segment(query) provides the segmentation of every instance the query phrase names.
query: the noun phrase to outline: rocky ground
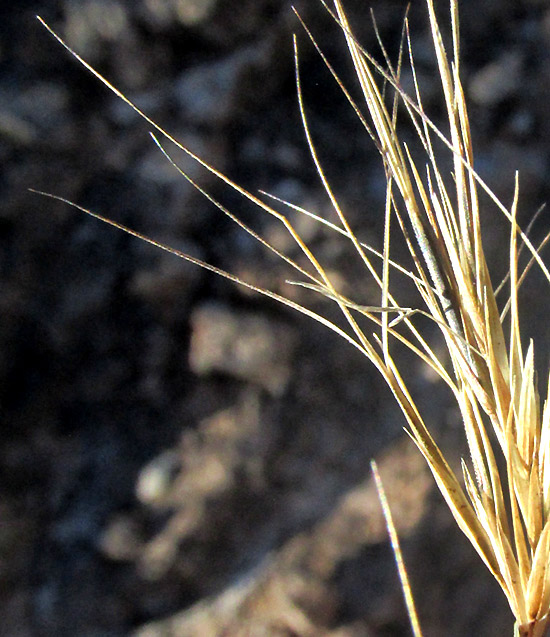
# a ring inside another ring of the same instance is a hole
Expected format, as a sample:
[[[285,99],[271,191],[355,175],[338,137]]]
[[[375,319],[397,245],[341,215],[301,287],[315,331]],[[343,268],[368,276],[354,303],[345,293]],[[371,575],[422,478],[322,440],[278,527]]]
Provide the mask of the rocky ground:
[[[260,188],[330,218],[330,205],[315,174],[301,127],[293,74],[292,33],[297,32],[305,96],[312,132],[333,187],[362,240],[381,246],[384,183],[378,157],[303,32],[287,0],[35,0],[0,7],[0,189],[0,392],[2,427],[0,442],[0,634],[11,636],[160,637],[292,635],[354,637],[410,634],[399,585],[369,468],[369,459],[377,458],[399,529],[425,635],[509,635],[511,616],[499,590],[453,522],[417,452],[402,431],[403,419],[371,366],[350,347],[317,324],[104,225],[60,203],[29,193],[28,187],[53,192],[263,286],[282,292],[331,314],[311,293],[285,284],[293,273],[236,227],[173,169],[148,136],[150,128],[73,61],[33,18],[39,12],[77,50],[185,145],[254,193]],[[464,78],[480,173],[505,201],[511,201],[514,170],[520,169],[521,221],[525,224],[549,197],[550,3],[543,0],[461,0]],[[361,303],[377,303],[374,286],[341,240],[310,220],[289,214],[309,244]],[[464,450],[457,414],[443,388],[403,355],[428,422],[457,465]],[[291,257],[299,253],[279,222],[252,207],[192,161],[175,153],[187,174]],[[360,41],[376,52],[369,6],[392,55],[396,53],[406,1],[347,1]],[[427,109],[438,122],[442,109],[423,1],[411,2],[411,30]],[[293,2],[355,93],[343,39],[318,0]],[[507,224],[483,201],[488,254],[497,280],[505,270]],[[525,284],[524,303],[543,310],[532,328],[540,348],[550,341],[543,283],[534,277]],[[543,212],[532,232],[539,239],[548,229],[548,214]],[[540,359],[544,392],[545,350]]]

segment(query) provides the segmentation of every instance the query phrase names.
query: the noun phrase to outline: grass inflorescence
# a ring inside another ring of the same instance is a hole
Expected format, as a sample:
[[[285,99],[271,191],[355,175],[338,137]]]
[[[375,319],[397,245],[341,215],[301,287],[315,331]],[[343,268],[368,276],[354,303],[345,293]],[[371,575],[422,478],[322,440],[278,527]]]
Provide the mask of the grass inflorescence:
[[[536,249],[517,225],[518,179],[512,204],[506,207],[476,172],[468,114],[460,77],[459,17],[456,0],[450,2],[451,42],[445,47],[432,0],[425,0],[447,118],[446,131],[436,127],[424,110],[406,21],[401,49],[394,65],[380,42],[385,65],[381,66],[356,40],[340,0],[330,6],[321,0],[342,32],[363,96],[355,101],[303,22],[302,26],[381,155],[386,177],[386,197],[383,251],[379,253],[364,245],[354,232],[323,169],[309,128],[301,85],[298,45],[294,39],[296,82],[300,112],[310,154],[334,212],[333,221],[286,204],[326,225],[349,242],[379,290],[379,297],[367,306],[341,294],[327,267],[321,263],[286,216],[274,209],[272,200],[249,193],[185,147],[151,119],[64,43],[47,25],[43,24],[87,69],[150,124],[156,144],[185,179],[192,180],[170,157],[169,144],[174,144],[235,191],[281,222],[297,245],[308,266],[282,253],[196,184],[206,197],[245,231],[296,269],[297,284],[317,292],[337,305],[345,321],[345,327],[279,293],[260,288],[210,264],[159,243],[116,222],[70,202],[75,207],[156,246],[284,304],[320,322],[354,346],[378,369],[406,418],[409,435],[423,455],[456,522],[505,593],[515,619],[515,635],[536,637],[547,634],[550,621],[550,396],[541,402],[536,385],[534,343],[525,339],[520,330],[518,291],[529,269],[536,264],[550,282],[550,275]],[[461,415],[470,458],[462,461],[462,475],[455,473],[410,392],[394,351],[396,342],[408,348],[426,364],[452,392]],[[507,300],[499,305],[485,256],[481,233],[480,192],[488,196],[509,226],[509,271],[506,282]],[[405,308],[394,294],[390,279],[396,275],[409,277],[418,292],[418,306]],[[404,115],[410,120],[425,155],[420,162],[403,142],[398,124]],[[400,231],[414,265],[410,270],[394,262],[391,256],[392,235]],[[439,329],[449,355],[444,362],[424,333],[425,316]],[[406,94],[400,84],[405,64],[412,77],[413,94]],[[517,264],[520,245],[530,252],[529,263],[522,271]],[[421,634],[412,602],[407,594],[414,633]],[[452,175],[444,174],[448,156],[452,161]],[[404,589],[408,587],[403,569]]]

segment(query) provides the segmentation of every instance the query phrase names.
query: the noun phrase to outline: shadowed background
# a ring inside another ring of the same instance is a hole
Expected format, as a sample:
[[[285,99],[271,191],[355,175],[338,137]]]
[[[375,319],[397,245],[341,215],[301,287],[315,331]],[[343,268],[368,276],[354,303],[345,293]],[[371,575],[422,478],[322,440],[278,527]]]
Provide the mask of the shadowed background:
[[[506,634],[512,621],[503,596],[451,519],[417,452],[402,431],[404,421],[371,365],[343,341],[310,321],[108,227],[68,207],[27,192],[30,187],[58,194],[266,287],[323,308],[312,293],[284,284],[295,275],[227,220],[171,167],[148,136],[149,127],[75,63],[33,18],[38,12],[79,52],[180,141],[252,192],[262,189],[334,220],[314,169],[300,124],[293,73],[292,32],[298,33],[305,101],[314,138],[333,188],[362,241],[381,247],[385,182],[378,156],[284,0],[55,1],[6,4],[0,11],[0,189],[0,391],[2,430],[0,441],[0,582],[1,634],[89,636],[327,635],[352,637],[409,634],[401,593],[369,469],[370,457],[378,459],[401,536],[425,635]],[[521,222],[525,225],[548,195],[550,3],[541,1],[461,1],[463,73],[480,173],[506,203],[511,200],[514,170],[520,169]],[[305,240],[358,304],[378,304],[378,293],[345,242],[316,223],[288,212]],[[444,389],[403,352],[402,361],[427,421],[457,466],[464,449],[457,414]],[[175,153],[190,176],[290,256],[300,255],[280,223],[249,205],[197,165]],[[395,60],[406,2],[345,2],[362,43],[379,54],[368,10],[372,5],[383,40]],[[424,3],[414,0],[410,12],[412,38],[426,111],[444,126]],[[317,0],[294,3],[353,92],[358,96],[342,36]],[[507,224],[483,201],[488,258],[498,280],[505,272]],[[544,309],[542,284],[535,275],[525,284],[524,304]],[[548,320],[532,323],[539,348],[548,342]],[[532,233],[540,239],[550,225],[544,211]],[[412,141],[412,130],[404,123],[403,140]],[[547,370],[547,351],[541,350],[541,371]],[[404,286],[404,304],[416,303]]]

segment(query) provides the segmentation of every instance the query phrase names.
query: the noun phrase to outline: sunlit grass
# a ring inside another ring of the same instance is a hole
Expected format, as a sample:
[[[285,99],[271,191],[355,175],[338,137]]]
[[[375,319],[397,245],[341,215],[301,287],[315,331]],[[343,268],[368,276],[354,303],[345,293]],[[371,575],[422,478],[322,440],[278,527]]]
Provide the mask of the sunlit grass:
[[[101,220],[173,254],[290,307],[325,325],[362,353],[376,367],[393,394],[407,421],[408,433],[424,457],[454,519],[503,590],[516,620],[515,635],[536,637],[548,633],[550,604],[550,400],[539,400],[534,363],[534,343],[520,332],[519,286],[534,263],[550,282],[550,275],[539,254],[516,223],[519,183],[517,178],[513,204],[505,206],[474,170],[474,151],[460,74],[459,18],[456,0],[450,0],[451,38],[447,53],[432,0],[426,0],[433,45],[447,117],[446,131],[436,127],[423,110],[407,23],[398,59],[393,65],[381,43],[385,64],[382,68],[355,38],[340,0],[324,7],[331,12],[347,46],[363,99],[355,101],[303,22],[303,28],[381,155],[386,177],[386,201],[382,253],[363,244],[355,234],[322,167],[308,123],[307,108],[302,94],[298,44],[294,41],[297,94],[303,127],[312,159],[333,211],[332,221],[282,201],[294,211],[311,216],[347,241],[380,291],[369,306],[342,295],[329,269],[304,241],[288,218],[269,204],[274,200],[249,193],[174,139],[64,43],[41,19],[45,27],[85,67],[154,128],[153,139],[175,169],[228,217],[294,269],[294,283],[319,293],[339,308],[345,327],[277,292],[262,289],[205,262],[167,246],[56,195],[48,194]],[[412,350],[451,390],[460,413],[470,457],[462,462],[462,476],[453,471],[408,388],[409,380],[400,366],[396,342]],[[282,253],[201,188],[170,157],[170,144],[175,145],[233,190],[281,223],[298,247],[305,263]],[[499,306],[483,248],[479,193],[486,193],[509,228],[509,256],[508,297]],[[419,293],[416,307],[404,307],[396,296],[390,280],[397,274],[407,276]],[[398,123],[404,116],[409,119],[425,155],[420,160],[401,140]],[[421,317],[428,317],[440,332],[448,351],[448,366],[430,343]],[[401,233],[415,267],[407,269],[392,259],[392,235]],[[405,64],[413,78],[414,94],[406,95],[399,82]],[[519,272],[518,251],[521,244],[532,254],[527,268]],[[414,634],[421,634],[410,594],[407,598]],[[451,156],[452,174],[443,170]],[[405,570],[401,578],[407,592]],[[392,538],[397,553],[397,536]],[[391,518],[386,510],[390,530]]]

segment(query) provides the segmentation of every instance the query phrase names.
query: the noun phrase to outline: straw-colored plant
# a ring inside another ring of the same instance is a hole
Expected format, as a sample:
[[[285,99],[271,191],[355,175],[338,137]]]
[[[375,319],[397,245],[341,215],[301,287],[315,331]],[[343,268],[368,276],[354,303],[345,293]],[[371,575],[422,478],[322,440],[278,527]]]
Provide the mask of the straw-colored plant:
[[[333,222],[299,209],[342,235],[351,244],[380,290],[380,297],[367,307],[342,296],[327,269],[313,254],[286,217],[263,200],[239,187],[170,136],[69,48],[80,62],[157,130],[156,143],[171,162],[159,139],[169,140],[236,191],[283,224],[311,265],[307,269],[278,251],[205,192],[205,196],[246,231],[296,269],[303,285],[336,302],[349,328],[344,330],[328,319],[272,291],[260,289],[195,258],[162,245],[93,212],[88,213],[168,251],[285,304],[321,322],[359,350],[375,365],[391,390],[408,423],[408,433],[422,453],[455,520],[503,590],[515,618],[515,635],[538,637],[549,633],[550,619],[550,399],[541,405],[536,385],[533,342],[524,350],[519,326],[518,290],[529,268],[536,262],[549,281],[550,275],[535,249],[516,223],[518,183],[510,209],[501,203],[476,172],[468,116],[460,79],[459,21],[456,0],[450,2],[452,32],[449,55],[444,46],[432,0],[426,0],[433,42],[448,120],[447,133],[438,130],[424,112],[407,30],[398,60],[393,66],[382,47],[386,62],[383,69],[355,40],[340,0],[334,0],[331,11],[345,38],[362,93],[363,102],[355,102],[319,49],[319,53],[381,154],[387,181],[384,246],[382,255],[362,244],[349,224],[318,159],[309,129],[301,92],[297,49],[295,40],[296,78],[300,111],[310,153],[336,216]],[[470,457],[462,462],[462,476],[456,475],[432,435],[408,389],[391,349],[395,340],[413,351],[451,389],[461,414]],[[481,237],[478,192],[486,193],[510,226],[508,301],[499,309],[485,258]],[[419,306],[413,309],[403,308],[392,292],[389,275],[395,271],[410,278],[419,292]],[[397,113],[407,113],[425,153],[422,166],[400,139]],[[429,317],[440,331],[448,349],[450,363],[446,368],[420,329],[419,316]],[[407,271],[390,258],[391,228],[399,226],[414,264],[414,271]],[[414,95],[405,95],[399,83],[405,56],[413,79]],[[452,177],[442,173],[442,160],[435,147],[446,148],[452,158]],[[521,243],[530,251],[529,264],[519,273],[518,248]],[[411,601],[410,611],[414,632],[421,634]]]

